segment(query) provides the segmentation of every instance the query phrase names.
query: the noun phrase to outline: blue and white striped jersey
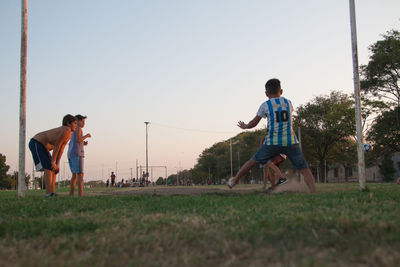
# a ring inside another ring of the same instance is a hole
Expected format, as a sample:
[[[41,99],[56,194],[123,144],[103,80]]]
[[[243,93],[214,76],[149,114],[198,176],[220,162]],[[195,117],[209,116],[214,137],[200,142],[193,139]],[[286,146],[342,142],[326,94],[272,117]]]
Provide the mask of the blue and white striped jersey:
[[[298,143],[298,141],[292,127],[293,121],[293,107],[290,100],[283,97],[279,97],[277,98],[272,98],[263,103],[258,110],[257,115],[268,120],[267,133],[264,144],[267,145],[290,146]]]

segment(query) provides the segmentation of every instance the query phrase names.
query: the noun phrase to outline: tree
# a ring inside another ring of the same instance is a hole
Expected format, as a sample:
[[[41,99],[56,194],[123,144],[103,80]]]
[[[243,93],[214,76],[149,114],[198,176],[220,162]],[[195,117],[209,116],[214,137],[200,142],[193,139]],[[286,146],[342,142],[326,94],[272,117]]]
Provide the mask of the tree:
[[[309,163],[315,163],[320,167],[320,172],[324,179],[324,173],[325,161],[336,162],[343,154],[350,153],[354,146],[350,145],[354,143],[355,129],[354,102],[348,95],[333,90],[328,96],[317,96],[310,102],[298,108],[294,120],[295,128],[301,127],[302,137],[302,143],[303,151]]]
[[[13,184],[13,180],[7,173],[10,167],[6,164],[6,156],[0,153],[0,188],[11,189],[12,189]]]
[[[391,157],[391,155],[385,155],[383,159],[381,164],[379,166],[380,172],[383,176],[383,180],[387,182],[393,181],[394,177],[394,175],[396,172],[393,161]]]
[[[166,184],[166,179],[163,179],[163,177],[159,177],[156,181],[156,185],[162,185]]]
[[[400,92],[399,88],[400,74],[400,31],[392,30],[383,35],[383,40],[378,41],[369,47],[371,54],[369,64],[361,66],[361,71],[362,77],[361,82],[361,88],[363,92],[379,99],[385,99],[391,103],[400,106]]]
[[[9,167],[6,163],[6,156],[0,153],[0,179],[6,176],[9,169]]]
[[[368,139],[372,141],[375,145],[374,152],[373,150],[376,159],[383,155],[389,155],[400,151],[400,124],[396,123],[396,121],[400,113],[400,107],[397,107],[391,110],[386,111],[381,114],[377,116],[368,133]]]

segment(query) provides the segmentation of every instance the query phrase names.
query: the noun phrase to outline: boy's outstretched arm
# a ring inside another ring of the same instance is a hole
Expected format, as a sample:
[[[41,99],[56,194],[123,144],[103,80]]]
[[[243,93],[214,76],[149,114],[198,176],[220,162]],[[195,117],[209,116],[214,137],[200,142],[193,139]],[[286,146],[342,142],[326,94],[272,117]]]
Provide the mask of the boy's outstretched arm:
[[[237,125],[242,129],[250,129],[258,125],[258,124],[262,117],[261,117],[257,115],[248,123],[247,124],[242,121],[239,121]]]
[[[52,167],[55,167],[57,173],[59,169],[59,162],[63,153],[64,147],[71,137],[71,131],[69,128],[65,127],[64,131],[59,135],[55,144],[55,146],[53,150],[52,159]]]

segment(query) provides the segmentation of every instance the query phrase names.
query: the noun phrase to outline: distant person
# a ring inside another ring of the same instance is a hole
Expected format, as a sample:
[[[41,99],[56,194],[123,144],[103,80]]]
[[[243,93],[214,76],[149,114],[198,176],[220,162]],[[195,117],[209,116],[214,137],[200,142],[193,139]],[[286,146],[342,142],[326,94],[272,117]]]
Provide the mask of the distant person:
[[[255,117],[247,124],[242,121],[238,121],[238,126],[242,129],[250,129],[256,126],[262,118],[268,118],[267,134],[263,147],[260,147],[253,157],[246,162],[239,170],[235,177],[230,178],[227,185],[230,189],[237,184],[241,178],[245,175],[255,166],[259,164],[267,164],[279,177],[282,182],[286,180],[280,170],[271,161],[274,157],[280,154],[286,154],[292,164],[293,168],[298,169],[303,175],[306,183],[312,193],[316,193],[314,178],[303,155],[292,127],[293,123],[293,108],[291,101],[281,96],[283,91],[282,91],[279,79],[269,79],[265,86],[265,94],[270,99],[261,104]]]
[[[111,177],[110,175],[111,181],[111,187],[114,187],[115,185],[115,181],[116,177],[114,173],[115,172],[111,172]]]
[[[400,177],[398,177],[396,183],[396,184],[400,184]]]
[[[44,171],[44,177],[46,193],[44,197],[51,197],[56,196],[55,191],[55,187],[56,175],[59,171],[60,160],[67,142],[70,140],[72,133],[77,129],[77,119],[73,116],[67,113],[62,120],[62,126],[36,134],[29,142],[29,148],[32,153],[36,171]],[[54,152],[50,156],[50,151]]]
[[[68,159],[70,168],[72,174],[70,192],[70,196],[73,196],[76,183],[78,183],[78,194],[81,198],[83,195],[83,187],[84,165],[84,148],[88,143],[86,139],[91,137],[91,134],[82,135],[82,129],[85,125],[85,121],[87,117],[79,114],[75,116],[78,122],[76,130],[72,134],[71,139],[69,143],[68,155]]]

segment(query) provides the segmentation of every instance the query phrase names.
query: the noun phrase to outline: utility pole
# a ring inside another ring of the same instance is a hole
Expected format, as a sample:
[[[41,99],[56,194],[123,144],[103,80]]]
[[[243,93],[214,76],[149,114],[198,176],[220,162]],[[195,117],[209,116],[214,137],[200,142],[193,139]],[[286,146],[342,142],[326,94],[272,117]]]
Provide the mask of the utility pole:
[[[140,178],[139,177],[138,172],[138,161],[136,158],[136,179]]]
[[[21,0],[22,7],[21,10],[21,46],[20,69],[20,98],[19,121],[19,158],[18,181],[18,197],[24,197],[26,188],[25,187],[25,165],[26,127],[26,92],[27,62],[27,15],[28,5],[27,0]]]
[[[302,150],[302,146],[301,135],[301,127],[299,127],[298,130],[298,137],[300,149]],[[302,177],[300,172],[298,172],[298,180],[301,184],[302,180]]]
[[[361,116],[361,99],[360,90],[359,67],[358,57],[357,38],[356,24],[355,5],[355,0],[349,0],[350,12],[351,35],[352,43],[353,74],[354,85],[355,105],[356,130],[357,132],[357,144],[358,166],[358,173],[359,179],[360,191],[366,190],[365,164],[364,153],[363,147],[364,139],[362,131]]]
[[[146,178],[148,179],[149,174],[148,169],[148,124],[151,122],[144,122],[146,126]]]
[[[233,177],[233,171],[232,156],[232,141],[230,138],[230,158],[231,172],[231,177]]]

